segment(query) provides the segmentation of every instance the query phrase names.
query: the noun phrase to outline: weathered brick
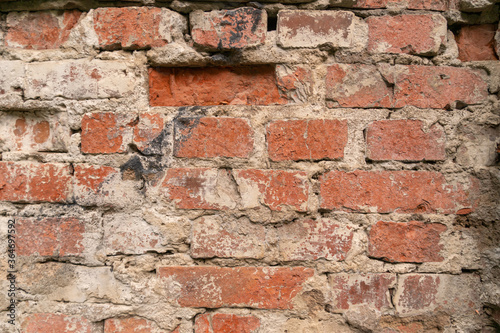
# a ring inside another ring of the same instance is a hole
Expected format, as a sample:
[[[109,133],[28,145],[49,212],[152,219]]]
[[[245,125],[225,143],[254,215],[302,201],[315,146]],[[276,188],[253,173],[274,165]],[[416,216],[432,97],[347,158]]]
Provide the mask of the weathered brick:
[[[253,149],[253,131],[247,119],[229,118],[201,117],[203,118],[181,118],[175,121],[175,127],[174,156],[178,157],[199,158],[224,157],[238,157],[245,158],[249,156]]]
[[[444,11],[449,8],[449,1],[445,0],[356,0],[354,3],[350,1],[341,1],[340,4],[345,3],[345,7],[360,8],[388,8],[388,5],[393,6],[404,7],[410,9],[418,9],[429,10]],[[331,4],[337,4],[339,0],[331,0]]]
[[[329,260],[341,261],[345,259],[352,245],[353,234],[352,227],[336,224],[331,220],[326,219],[316,220],[306,219],[284,225],[278,229],[280,258],[285,261],[298,260],[316,260],[322,258]]]
[[[27,315],[21,325],[23,333],[59,333],[63,332],[68,333],[92,333],[92,327],[88,319],[81,316],[70,316],[62,314],[41,313]]]
[[[394,212],[435,212],[447,214],[453,214],[464,208],[471,208],[472,204],[469,198],[470,192],[474,190],[472,180],[469,189],[465,190],[461,184],[455,186],[447,184],[442,174],[436,172],[420,171],[356,171],[352,172],[332,171],[320,177],[321,186],[320,190],[321,200],[320,206],[325,209],[383,213]]]
[[[195,324],[195,333],[248,333],[257,332],[260,326],[260,320],[254,316],[239,316],[231,314],[215,313],[217,314],[204,314],[196,317]]]
[[[258,46],[263,44],[266,38],[267,28],[267,15],[266,11],[249,7],[243,7],[232,10],[226,10],[206,12],[196,11],[190,13],[191,34],[195,44],[205,49],[212,50],[224,50],[241,49]]]
[[[481,307],[480,296],[480,283],[479,276],[469,274],[465,275],[425,274],[406,274],[399,277],[397,290],[394,298],[394,302],[397,312],[406,315],[417,315],[427,313],[431,313],[439,309],[450,314],[472,315],[476,315],[476,311]]]
[[[366,133],[366,140],[367,148],[366,157],[372,160],[388,160],[417,161],[426,160],[430,161],[437,160],[443,160],[446,158],[445,145],[445,134],[441,126],[435,124],[427,130],[424,129],[423,122],[419,120],[384,120],[371,123],[367,128]]]
[[[354,14],[346,11],[332,11],[280,10],[278,14],[277,32],[278,36],[278,44],[285,48],[296,47],[315,47],[326,44],[336,47],[348,47],[352,46],[354,34]]]
[[[34,255],[43,256],[57,256],[61,257],[68,256],[76,256],[81,255],[84,249],[83,240],[83,235],[85,231],[85,226],[83,222],[76,218],[20,218],[16,220],[17,244],[17,254],[21,256],[30,256]]]
[[[12,61],[0,60],[0,98],[5,98],[10,94],[19,94],[19,92],[24,87],[25,67],[24,63],[20,61]]]
[[[259,207],[261,204],[266,206],[270,209],[280,211],[288,208],[298,211],[306,211],[308,206],[309,186],[306,173],[297,171],[271,170],[259,170],[249,169],[247,170],[234,170],[233,175],[238,185],[240,194],[242,199],[242,206],[245,208],[252,208]]]
[[[31,49],[41,50],[42,49],[54,49],[58,48],[67,40],[72,29],[78,21],[81,15],[81,11],[73,10],[71,11],[49,11],[27,12],[12,12],[7,15],[7,33],[5,39],[5,45],[9,47]]]
[[[479,71],[473,70],[468,68],[423,66],[412,65],[408,66],[397,65],[376,67],[371,65],[359,65],[335,64],[327,68],[326,83],[326,97],[329,107],[359,107],[366,108],[375,107],[400,108],[409,105],[421,108],[447,108],[457,101],[467,104],[476,104],[485,101],[488,95],[487,86]]]
[[[223,169],[219,170],[215,169],[200,168],[196,169],[179,168],[167,169],[166,174],[162,184],[162,192],[168,200],[173,201],[178,208],[185,209],[222,209],[235,208],[236,204],[231,188],[230,172]]]
[[[285,268],[265,267],[244,267],[228,268],[201,266],[195,267],[159,267],[158,276],[163,280],[166,292],[176,290],[168,296],[174,298],[181,307],[204,307],[208,308],[231,307],[246,307],[264,309],[291,309],[294,297],[300,292],[305,281],[314,275],[314,270],[302,267]]]
[[[407,223],[386,222],[380,221],[371,228],[369,235],[369,242],[368,255],[375,258],[380,258],[392,262],[413,262],[417,263],[428,262],[439,262],[445,260],[440,252],[443,247],[440,243],[442,233],[448,229],[445,225],[438,223],[426,223],[415,221],[411,221]]]
[[[394,107],[399,108],[407,105],[411,105],[422,108],[444,108],[456,101],[460,101],[466,104],[476,104],[485,101],[488,95],[487,84],[480,75],[480,72],[467,68],[463,68],[440,66],[396,66],[398,71],[395,78],[394,96],[395,102]]]
[[[284,104],[288,101],[280,95],[276,82],[274,66],[264,65],[260,66],[236,67],[177,68],[150,68],[149,73],[150,106],[180,106],[203,105],[257,105]]]
[[[165,240],[161,232],[157,226],[147,223],[143,218],[136,216],[130,216],[130,214],[125,214],[117,213],[110,218],[105,220],[103,224],[104,230],[104,239],[103,243],[105,250],[108,255],[125,254],[141,254],[149,252],[166,252],[167,248],[164,246]]]
[[[269,158],[274,161],[295,160],[307,160],[336,159],[343,158],[344,154],[344,148],[347,143],[348,135],[347,121],[335,120],[319,120],[301,120],[275,121],[270,123],[267,128],[267,138]]]
[[[128,70],[127,62],[119,61],[112,61],[94,60],[90,61],[83,59],[81,60],[70,60],[39,62],[28,63],[26,66],[26,88],[24,92],[26,98],[48,100],[58,97],[78,100],[104,98],[120,98],[131,94],[138,85],[134,79],[134,74]]]
[[[161,114],[144,112],[140,114],[138,124],[134,127],[133,142],[136,146],[138,150],[147,155],[157,154],[161,154],[165,145],[164,120]]]
[[[495,42],[494,39],[497,28],[495,24],[485,24],[481,25],[462,26],[456,38],[459,54],[458,58],[462,61],[472,61],[493,60],[498,60],[498,57],[495,53],[494,46]]]
[[[392,308],[390,292],[389,289],[394,288],[396,283],[396,275],[387,273],[369,274],[352,274],[342,273],[340,274],[333,274],[329,276],[329,283],[332,290],[333,299],[330,303],[334,312],[344,312],[354,306],[361,305],[365,305],[372,309],[383,311]]]
[[[161,331],[156,329],[156,325],[152,322],[146,319],[134,317],[130,317],[126,318],[112,318],[104,320],[104,333],[154,333],[167,332],[163,330]]]
[[[141,49],[155,47],[160,47],[166,45],[172,41],[174,37],[182,36],[187,29],[187,21],[182,15],[164,8],[144,7],[126,7],[124,8],[97,8],[93,13],[94,29],[97,35],[99,48],[108,49]]]
[[[372,53],[404,53],[422,55],[436,55],[446,40],[447,32],[447,22],[445,18],[438,14],[424,14],[422,15],[375,16],[369,17],[366,21],[368,25],[369,32],[368,37],[368,51]]]
[[[328,106],[353,107],[391,107],[393,104],[393,91],[386,79],[377,69],[377,67],[370,65],[356,64],[352,65],[344,64],[335,64],[327,68],[326,83],[326,99],[333,101]]]
[[[195,258],[209,258],[213,257],[228,258],[251,258],[260,259],[264,258],[266,247],[266,231],[264,226],[252,223],[246,220],[241,220],[223,223],[221,216],[205,216],[194,221],[192,227],[191,252],[191,256]]]
[[[128,140],[124,137],[131,137],[132,130],[135,119],[135,115],[126,114],[104,113],[92,113],[90,114],[85,114],[82,119],[81,130],[81,149],[82,153],[98,154],[121,153],[126,152]]]
[[[54,151],[63,152],[67,150],[66,145],[70,138],[70,131],[65,124],[65,120],[62,116],[50,115],[46,114],[44,115],[28,113],[6,113],[0,116],[0,148],[4,151],[21,151],[25,152],[32,151],[37,151],[41,152],[50,151]]]
[[[309,102],[314,90],[313,88],[314,84],[313,71],[307,67],[299,65],[276,65],[276,74],[278,87],[282,93],[287,99],[296,103],[305,103]]]
[[[40,164],[20,162],[0,162],[0,201],[25,202],[68,202],[72,187],[69,166],[62,164]]]

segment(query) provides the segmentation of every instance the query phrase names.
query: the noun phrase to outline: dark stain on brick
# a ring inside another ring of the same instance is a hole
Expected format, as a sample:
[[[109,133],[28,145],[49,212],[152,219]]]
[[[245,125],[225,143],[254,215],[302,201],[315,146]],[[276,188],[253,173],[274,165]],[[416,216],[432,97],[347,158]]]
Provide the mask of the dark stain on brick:
[[[174,119],[173,124],[174,122],[174,144],[173,151],[175,156],[181,148],[182,150],[184,142],[188,141],[191,136],[194,129],[199,125],[201,117],[179,117]]]

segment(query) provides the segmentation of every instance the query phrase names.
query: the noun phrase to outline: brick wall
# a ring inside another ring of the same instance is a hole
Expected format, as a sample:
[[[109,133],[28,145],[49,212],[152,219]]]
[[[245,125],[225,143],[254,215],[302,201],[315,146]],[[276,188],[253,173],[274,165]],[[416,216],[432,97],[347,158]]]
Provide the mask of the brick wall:
[[[500,194],[499,150],[500,144],[500,52],[499,5],[492,0],[425,0],[395,1],[295,0],[260,2],[136,1],[106,2],[86,0],[58,1],[0,1],[0,271],[5,277],[9,268],[9,221],[15,220],[16,290],[15,326],[9,323],[9,280],[0,282],[0,331],[32,333],[218,333],[497,332],[500,322]]]

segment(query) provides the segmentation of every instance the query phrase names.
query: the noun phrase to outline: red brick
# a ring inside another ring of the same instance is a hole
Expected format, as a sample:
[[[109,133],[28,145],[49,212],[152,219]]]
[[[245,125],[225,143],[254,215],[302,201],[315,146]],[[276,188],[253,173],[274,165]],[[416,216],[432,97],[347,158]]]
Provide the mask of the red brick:
[[[17,254],[21,256],[29,256],[33,255],[44,256],[77,256],[83,253],[84,248],[82,243],[85,230],[85,224],[76,218],[41,218],[35,219],[31,218],[20,218],[16,220],[18,241],[17,242]]]
[[[381,311],[392,308],[389,288],[394,288],[396,281],[396,275],[387,273],[375,274],[351,274],[343,273],[341,274],[334,274],[329,276],[329,282],[332,289],[333,300],[331,302],[334,312],[342,312],[349,309],[353,306],[362,305],[367,305],[369,308]]]
[[[313,86],[314,84],[313,73],[310,68],[297,65],[293,66],[287,65],[276,65],[276,74],[278,87],[281,92],[285,95],[287,99],[296,103],[307,103],[313,94]]]
[[[219,216],[205,216],[193,222],[192,227],[191,250],[191,256],[195,258],[209,258],[213,257],[226,258],[251,258],[260,259],[264,258],[266,251],[266,231],[264,226],[260,224],[252,223],[243,219],[224,223]]]
[[[172,41],[172,35],[181,35],[186,28],[186,23],[184,18],[177,13],[165,9],[149,7],[130,7],[126,8],[98,8],[93,12],[94,29],[98,38],[99,47],[106,49],[140,49],[165,46]]]
[[[348,6],[355,8],[387,8],[387,4],[397,4],[405,7],[409,9],[420,9],[429,10],[446,11],[449,7],[448,5],[449,1],[445,0],[356,0],[355,4],[351,4]]]
[[[488,95],[487,84],[480,75],[480,72],[467,68],[463,68],[440,66],[405,66],[404,68],[400,67],[395,79],[396,84],[394,94],[395,103],[394,107],[399,108],[407,105],[411,105],[422,108],[444,108],[456,101],[461,101],[467,104],[476,104],[485,101]]]
[[[326,219],[316,220],[306,219],[284,225],[278,229],[280,258],[285,261],[298,260],[316,260],[322,258],[329,260],[341,261],[345,259],[352,245],[353,236],[353,232],[351,227],[333,223],[333,221]]]
[[[343,158],[344,154],[344,148],[347,143],[348,135],[347,121],[333,120],[321,120],[301,120],[275,121],[270,123],[267,128],[267,139],[269,155],[270,159],[275,161],[294,160],[307,160],[336,159]]]
[[[215,313],[217,314],[204,314],[197,317],[195,323],[195,333],[248,333],[257,332],[260,326],[260,321],[257,317],[251,316],[240,316],[229,314]]]
[[[247,158],[253,149],[253,131],[247,119],[231,118],[221,118],[203,117],[201,118],[184,118],[178,119],[175,124],[174,156],[178,157],[199,158],[224,157],[236,157]]]
[[[106,319],[104,323],[104,333],[156,333],[155,325],[150,321],[142,318],[128,317],[130,318],[114,318]]]
[[[443,160],[446,158],[445,145],[445,134],[441,126],[435,125],[424,131],[423,122],[418,120],[383,120],[371,123],[367,128],[366,135],[367,150],[366,157],[372,160],[402,160],[400,161]]]
[[[162,154],[164,135],[163,129],[165,124],[163,118],[160,114],[144,112],[146,113],[140,113],[138,125],[134,126],[133,141],[139,151],[145,154]]]
[[[256,170],[251,169],[247,170],[234,170],[233,173],[235,179],[238,184],[240,193],[242,198],[242,204],[244,208],[252,208],[259,207],[261,203],[272,210],[279,211],[289,208],[298,211],[306,211],[309,192],[309,184],[307,180],[307,174],[303,172],[276,170]]]
[[[497,29],[495,24],[485,24],[479,25],[463,26],[460,31],[457,37],[456,37],[459,54],[458,58],[462,61],[472,61],[493,60],[497,60],[498,56],[495,54],[494,45],[495,41],[494,41],[496,29]]]
[[[68,165],[59,164],[41,164],[17,162],[0,162],[0,201],[25,202],[68,202],[71,191],[71,178]]]
[[[133,122],[133,115],[119,115],[112,113],[92,113],[90,114],[85,114],[82,119],[81,146],[82,153],[98,154],[121,153],[126,152],[126,145],[127,141],[123,138],[132,130]]]
[[[175,168],[166,170],[166,175],[162,184],[162,192],[168,200],[173,201],[178,208],[185,209],[223,209],[234,208],[236,204],[232,195],[228,190],[228,185],[230,181],[230,172],[226,170],[222,169],[221,170],[204,168],[193,169],[181,168]]]
[[[406,213],[417,212],[435,212],[447,214],[453,214],[463,208],[471,208],[472,204],[469,198],[470,193],[464,189],[462,185],[454,186],[447,184],[442,174],[436,172],[420,171],[356,171],[352,172],[332,171],[320,177],[321,185],[320,191],[321,199],[320,207],[325,209],[383,213],[396,212]],[[470,190],[474,190],[471,179]]]
[[[399,286],[402,290],[396,306],[402,310],[403,312],[413,310],[421,310],[426,309],[430,310],[437,306],[437,296],[441,282],[441,278],[440,275],[407,274],[401,277],[401,280]]]
[[[305,281],[314,275],[314,270],[302,267],[285,268],[265,267],[244,267],[228,268],[201,266],[195,267],[161,267],[158,271],[158,276],[164,280],[166,290],[176,290],[175,297],[179,305],[183,307],[204,307],[209,308],[232,307],[246,307],[264,309],[291,309],[294,297],[300,292]]]
[[[23,333],[62,333],[60,332],[69,333],[92,333],[92,327],[90,323],[86,318],[79,316],[69,316],[62,314],[40,313],[37,313],[28,315],[21,325]]]
[[[277,30],[278,38],[278,44],[285,48],[294,47],[316,47],[320,45],[327,44],[336,47],[348,47],[352,46],[353,41],[354,21],[354,14],[346,11],[334,11],[280,10],[278,14]]]
[[[415,221],[406,223],[384,222],[380,221],[371,228],[369,235],[369,247],[368,252],[369,256],[386,260],[390,262],[413,262],[417,263],[428,262],[439,262],[445,260],[440,253],[443,247],[440,243],[442,233],[448,229],[445,225],[438,223],[426,223]]]
[[[265,42],[267,30],[267,14],[265,10],[261,10],[248,7],[244,7],[231,10],[226,10],[206,12],[195,11],[190,14],[191,34],[195,44],[205,49],[212,50],[225,50],[240,49],[262,45]]]
[[[58,48],[67,40],[72,29],[78,21],[81,14],[78,10],[64,12],[50,11],[28,12],[12,12],[7,15],[7,33],[5,39],[5,45],[10,47],[41,50],[42,49],[54,49]]]
[[[150,106],[180,106],[203,105],[257,105],[284,104],[288,101],[280,95],[276,82],[274,66],[263,65],[265,66],[230,67],[184,68],[151,68],[149,72]]]
[[[382,75],[375,66],[359,64],[352,65],[340,64],[336,64],[327,68],[326,83],[326,99],[333,101],[327,106],[354,107],[391,107],[393,104],[393,91]]]
[[[376,16],[369,17],[366,21],[368,25],[369,32],[368,37],[368,51],[371,53],[402,53],[422,55],[436,55],[442,44],[446,41],[447,33],[447,22],[444,17],[438,14],[425,14],[421,15]]]

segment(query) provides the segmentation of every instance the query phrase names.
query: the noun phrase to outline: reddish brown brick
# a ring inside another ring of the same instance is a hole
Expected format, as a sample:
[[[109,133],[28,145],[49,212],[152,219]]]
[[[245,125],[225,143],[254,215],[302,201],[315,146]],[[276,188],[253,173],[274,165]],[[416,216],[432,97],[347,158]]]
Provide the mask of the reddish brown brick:
[[[393,104],[393,91],[385,79],[375,66],[359,64],[350,65],[346,64],[336,64],[327,68],[326,83],[326,99],[331,101],[328,106],[353,107],[360,107],[364,108],[371,107],[391,107]]]
[[[288,101],[280,95],[276,82],[274,66],[227,67],[185,68],[151,68],[149,72],[150,106],[180,106],[203,105],[257,105],[284,104]]]
[[[447,32],[447,22],[445,18],[438,14],[424,14],[422,15],[375,16],[369,17],[366,21],[368,25],[369,32],[368,39],[368,51],[372,53],[403,53],[423,55],[435,55],[446,40]]]
[[[98,8],[93,12],[94,29],[97,35],[99,42],[99,46],[104,49],[140,49],[163,46],[172,41],[172,35],[182,35],[182,32],[186,30],[186,23],[184,18],[179,14],[169,10],[165,9],[149,7],[131,7],[125,8]]]
[[[172,169],[168,169],[162,184],[162,192],[168,200],[173,201],[178,208],[185,209],[223,209],[234,208],[236,204],[230,188],[230,172],[226,170],[209,169],[205,168],[192,169],[182,168],[176,168]]]
[[[154,333],[158,332],[155,325],[150,321],[142,318],[130,317],[128,318],[112,318],[104,320],[104,333]]]
[[[86,165],[79,164],[74,166],[74,173],[75,183],[77,187],[81,187],[81,191],[92,192],[97,193],[102,183],[106,181],[107,177],[118,171],[114,168],[106,166]]]
[[[62,314],[40,313],[37,313],[26,316],[21,325],[23,333],[59,333],[63,332],[68,333],[92,333],[92,327],[90,323],[86,318],[79,316],[69,316]]]
[[[298,260],[316,260],[321,258],[338,261],[344,260],[352,245],[353,232],[351,227],[339,225],[328,219],[315,220],[307,219],[284,225],[278,229],[280,258],[285,261]]]
[[[257,332],[260,326],[260,321],[257,317],[251,316],[239,316],[231,314],[215,313],[217,314],[204,314],[196,317],[195,326],[195,333],[248,333]]]
[[[350,309],[352,306],[361,305],[367,305],[369,308],[381,311],[392,308],[389,288],[394,288],[396,281],[396,275],[387,273],[375,274],[351,274],[343,273],[341,274],[333,274],[329,276],[329,283],[332,290],[333,299],[331,303],[334,312],[343,312]]]
[[[10,47],[41,50],[39,49],[53,49],[58,48],[67,40],[71,30],[79,20],[81,12],[74,10],[65,12],[55,11],[21,12],[12,12],[7,15],[7,33],[5,39],[5,45]]]
[[[0,162],[0,201],[25,202],[67,202],[72,189],[70,171],[68,165],[58,164],[40,164],[20,162]]]
[[[445,134],[441,126],[437,125],[432,126],[428,130],[424,130],[422,121],[416,120],[383,120],[371,123],[367,128],[366,135],[367,150],[366,157],[372,160],[399,160],[403,161],[442,160],[446,159],[445,146]]]
[[[122,153],[126,151],[126,146],[127,140],[124,140],[124,136],[131,132],[134,119],[132,115],[119,115],[112,113],[92,113],[88,114],[85,114],[82,119],[81,148],[82,153],[99,154],[118,153]]]
[[[327,44],[337,47],[348,47],[352,46],[354,29],[354,14],[346,11],[290,10],[280,10],[278,14],[277,32],[278,36],[278,42],[281,46],[286,48],[293,47],[316,47],[320,45]]]
[[[487,84],[483,79],[478,71],[467,68],[450,67],[442,66],[397,66],[398,72],[395,78],[396,83],[394,93],[395,102],[394,107],[399,108],[407,105],[411,105],[422,108],[444,108],[456,101],[460,101],[467,104],[476,104],[485,101],[488,95]]]
[[[165,123],[161,114],[144,112],[146,113],[140,113],[138,125],[134,126],[133,141],[137,148],[143,153],[148,155],[151,154],[161,154],[162,152],[164,136],[163,131]]]
[[[201,118],[184,118],[178,119],[175,124],[174,156],[179,157],[197,158],[226,157],[238,157],[247,158],[253,149],[253,131],[247,119],[231,118],[221,118],[203,117]]]
[[[321,207],[326,209],[381,213],[396,212],[437,212],[447,214],[453,214],[464,208],[471,208],[472,204],[469,197],[475,189],[471,179],[470,189],[466,190],[460,185],[454,186],[447,184],[442,174],[436,172],[420,171],[356,171],[352,172],[332,171],[322,176],[320,192],[321,198]]]
[[[428,262],[437,262],[445,260],[440,253],[443,247],[440,243],[442,233],[448,229],[445,225],[438,223],[432,223],[428,224],[416,221],[412,221],[407,223],[385,222],[380,221],[371,228],[369,235],[369,247],[368,252],[369,256],[386,260],[390,262],[413,262],[417,263]]]
[[[314,275],[314,270],[302,267],[285,268],[265,267],[244,267],[228,268],[201,266],[195,267],[160,267],[157,274],[165,282],[165,290],[177,290],[173,296],[181,307],[204,307],[209,308],[232,307],[246,307],[264,309],[291,309],[294,297],[300,292],[305,281]]]
[[[242,206],[245,208],[252,208],[259,207],[261,203],[270,209],[280,211],[288,208],[299,211],[306,211],[309,192],[309,184],[307,180],[307,174],[303,172],[276,170],[258,170],[251,169],[247,170],[234,170],[233,175],[238,185],[242,200]]]
[[[266,251],[266,231],[264,226],[260,224],[252,223],[243,219],[224,223],[219,216],[205,216],[193,222],[192,227],[191,252],[191,256],[195,258],[209,258],[213,257],[228,258],[251,258],[260,259],[264,258]]]
[[[284,121],[283,120],[271,122],[267,128],[267,138],[269,157],[273,161],[296,160],[307,160],[336,159],[343,158],[344,154],[344,148],[347,143],[348,135],[347,121],[333,120],[292,120]]]
[[[495,41],[495,35],[497,28],[495,24],[484,24],[482,25],[477,25],[463,26],[456,38],[459,54],[458,58],[462,61],[473,61],[492,60],[496,60],[499,58],[495,53],[494,47]]]
[[[16,220],[16,230],[18,238],[17,245],[17,254],[21,256],[29,256],[33,255],[44,256],[79,256],[83,251],[83,234],[85,231],[85,227],[84,223],[76,218],[40,218],[36,219],[30,218],[20,218]]]
[[[190,13],[191,33],[194,43],[202,48],[210,50],[223,50],[240,49],[262,45],[265,41],[267,30],[267,15],[266,11],[248,7],[243,7],[232,10],[226,10],[206,12],[196,11]]]

